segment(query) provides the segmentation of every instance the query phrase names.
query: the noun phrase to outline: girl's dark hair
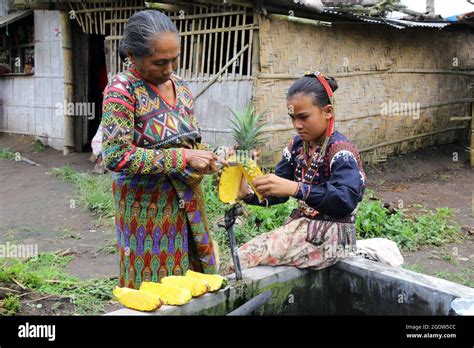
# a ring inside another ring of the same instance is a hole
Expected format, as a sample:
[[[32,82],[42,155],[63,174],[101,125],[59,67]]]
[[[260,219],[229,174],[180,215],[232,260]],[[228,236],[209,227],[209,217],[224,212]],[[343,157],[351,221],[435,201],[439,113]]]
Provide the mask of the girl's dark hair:
[[[313,76],[304,76],[295,82],[288,90],[287,99],[289,99],[293,96],[298,93],[302,93],[306,95],[313,95],[313,104],[320,107],[323,107],[329,104],[331,104],[327,93],[324,87],[319,80],[319,79]],[[333,92],[337,91],[338,86],[337,81],[332,77],[327,77],[325,78]]]
[[[130,17],[125,27],[123,37],[119,45],[119,54],[122,61],[125,61],[127,57],[127,51],[130,50],[135,57],[141,58],[151,56],[153,53],[151,42],[156,36],[164,33],[171,32],[178,34],[178,31],[175,25],[167,15],[155,10],[145,10],[136,13]]]

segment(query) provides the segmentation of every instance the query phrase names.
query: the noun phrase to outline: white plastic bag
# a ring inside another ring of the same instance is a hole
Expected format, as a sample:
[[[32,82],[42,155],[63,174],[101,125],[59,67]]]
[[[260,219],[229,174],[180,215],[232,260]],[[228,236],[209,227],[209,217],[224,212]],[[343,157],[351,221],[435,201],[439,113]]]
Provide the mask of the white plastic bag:
[[[91,142],[91,144],[92,150],[94,155],[98,157],[100,154],[101,156],[102,148],[102,128],[100,124],[99,127],[96,133]]]
[[[385,238],[370,238],[372,239],[360,240],[356,240],[357,250],[357,255],[362,256],[368,259],[386,264],[395,267],[399,267],[405,262],[396,243],[392,241]]]

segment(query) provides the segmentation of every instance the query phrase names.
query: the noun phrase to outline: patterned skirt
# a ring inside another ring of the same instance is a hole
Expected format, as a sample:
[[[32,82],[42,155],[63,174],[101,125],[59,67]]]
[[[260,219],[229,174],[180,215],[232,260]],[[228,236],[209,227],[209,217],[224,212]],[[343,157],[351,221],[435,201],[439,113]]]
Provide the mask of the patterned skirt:
[[[143,281],[159,282],[164,276],[175,275],[183,275],[189,268],[193,253],[193,240],[189,238],[187,219],[185,211],[180,209],[178,196],[170,181],[162,175],[128,175],[114,172],[112,186],[115,204],[115,222],[117,230],[119,262],[119,286],[138,289]]]
[[[272,231],[259,235],[243,245],[238,250],[238,255],[242,270],[262,265],[273,266],[283,265],[292,266],[300,268],[321,269],[331,266],[345,256],[349,256],[348,252],[351,251],[341,245],[337,227],[335,226],[327,231],[324,242],[320,245],[316,245],[307,241],[308,233],[308,225],[311,220],[305,217],[296,219]],[[225,269],[226,274],[234,271],[233,265],[229,263]]]

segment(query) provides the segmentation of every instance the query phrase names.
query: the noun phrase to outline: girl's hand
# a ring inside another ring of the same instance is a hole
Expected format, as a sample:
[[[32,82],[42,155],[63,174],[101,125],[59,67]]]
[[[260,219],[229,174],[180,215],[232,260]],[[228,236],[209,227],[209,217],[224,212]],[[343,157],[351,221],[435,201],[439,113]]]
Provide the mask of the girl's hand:
[[[224,162],[226,161],[221,160],[217,155],[210,151],[188,149],[184,149],[187,164],[198,171],[198,172],[202,174],[206,174],[217,173],[218,169],[216,162],[219,161]]]
[[[253,191],[249,186],[246,178],[245,175],[242,175],[240,190],[238,194],[238,199],[241,200],[244,198]]]
[[[289,197],[294,195],[297,188],[297,183],[280,177],[274,174],[268,174],[254,179],[252,183],[258,192],[264,196]]]

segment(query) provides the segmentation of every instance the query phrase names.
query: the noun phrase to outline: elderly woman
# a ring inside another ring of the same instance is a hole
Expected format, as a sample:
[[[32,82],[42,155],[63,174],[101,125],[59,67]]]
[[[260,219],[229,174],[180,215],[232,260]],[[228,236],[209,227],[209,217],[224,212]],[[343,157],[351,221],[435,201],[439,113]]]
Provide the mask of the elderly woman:
[[[193,110],[193,98],[185,82],[173,74],[177,67],[180,54],[180,43],[176,27],[167,16],[157,11],[147,10],[134,14],[127,23],[119,49],[121,58],[129,63],[126,71],[113,77],[105,89],[101,124],[103,131],[103,155],[105,166],[113,172],[113,192],[115,203],[115,222],[117,230],[120,265],[120,287],[138,288],[143,281],[157,282],[165,276],[185,274],[188,269],[206,273],[215,273],[217,267],[213,244],[208,228],[200,185],[203,175],[217,172],[216,163],[219,159],[214,153],[200,149],[201,136]]]

